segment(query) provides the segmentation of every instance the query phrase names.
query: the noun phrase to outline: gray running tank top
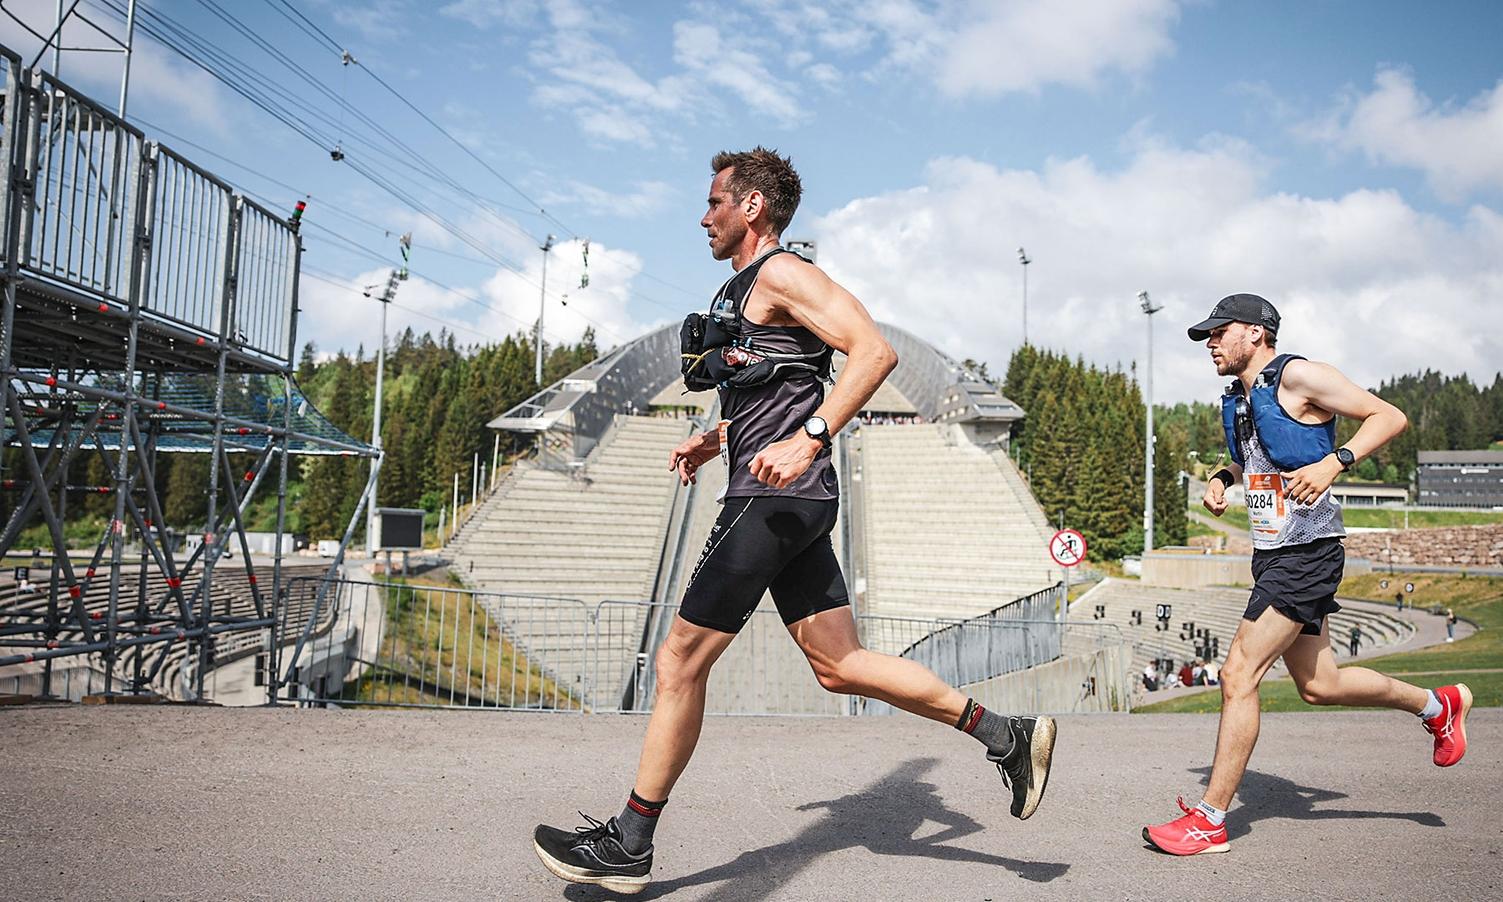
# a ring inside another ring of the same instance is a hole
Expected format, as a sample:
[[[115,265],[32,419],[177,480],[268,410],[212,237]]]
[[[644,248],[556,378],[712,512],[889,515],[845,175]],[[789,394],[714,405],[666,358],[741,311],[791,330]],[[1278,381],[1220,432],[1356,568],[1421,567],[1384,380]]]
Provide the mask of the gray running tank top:
[[[726,457],[729,469],[726,497],[782,496],[814,500],[838,500],[838,484],[830,450],[822,449],[802,476],[785,489],[776,489],[758,481],[748,468],[755,455],[768,445],[795,435],[824,399],[824,384],[813,374],[798,373],[751,388],[720,388],[722,419],[730,421],[726,431]],[[759,325],[744,317],[744,310],[763,264],[774,255],[789,252],[779,247],[763,255],[727,281],[717,294],[711,310],[727,303],[740,313],[741,335],[757,349],[775,353],[811,354],[826,350],[827,345],[807,327]]]
[[[1346,536],[1340,505],[1328,488],[1313,504],[1303,505],[1282,497],[1283,483],[1280,469],[1270,461],[1255,430],[1240,444],[1244,462],[1243,480],[1254,550],[1270,550],[1312,542],[1320,539]]]

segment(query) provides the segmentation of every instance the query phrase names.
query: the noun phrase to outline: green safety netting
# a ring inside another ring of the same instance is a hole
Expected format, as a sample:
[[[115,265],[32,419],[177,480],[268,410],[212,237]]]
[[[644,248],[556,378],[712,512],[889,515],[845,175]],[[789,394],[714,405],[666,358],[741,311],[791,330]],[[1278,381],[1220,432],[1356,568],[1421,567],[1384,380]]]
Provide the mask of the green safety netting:
[[[138,407],[138,420],[143,440],[152,424],[158,429],[157,451],[203,453],[213,450],[214,424],[198,416],[211,417],[215,408],[216,378],[213,374],[151,374],[136,389],[149,400],[162,402],[167,408]],[[283,428],[286,400],[284,376],[260,374],[225,375],[223,415],[244,422],[226,424],[222,442],[228,451],[260,451],[276,439],[264,427]],[[291,390],[290,453],[301,455],[376,454],[372,446],[342,431],[318,411],[293,381]],[[76,411],[69,439],[76,438],[84,423],[101,402],[18,378],[12,384],[25,406],[55,409],[70,403]],[[118,417],[102,421],[98,430],[81,447],[117,450],[122,442]],[[76,380],[81,384],[118,392],[124,391],[124,378],[118,374],[102,374]],[[40,423],[30,427],[32,443],[40,449],[51,444],[56,430]],[[15,446],[21,442],[7,416],[4,428],[4,444]],[[174,408],[196,412],[187,415]],[[111,413],[119,409],[109,404]]]

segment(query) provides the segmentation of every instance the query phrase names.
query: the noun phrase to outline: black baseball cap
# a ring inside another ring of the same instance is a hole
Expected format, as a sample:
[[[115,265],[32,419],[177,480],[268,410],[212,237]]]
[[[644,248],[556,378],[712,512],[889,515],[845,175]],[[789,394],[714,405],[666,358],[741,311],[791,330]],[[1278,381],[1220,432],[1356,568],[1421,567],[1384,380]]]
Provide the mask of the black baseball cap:
[[[1208,340],[1212,330],[1232,322],[1240,322],[1260,326],[1277,335],[1280,322],[1280,315],[1271,303],[1258,295],[1240,293],[1225,297],[1218,301],[1208,318],[1188,329],[1188,337],[1197,342]]]

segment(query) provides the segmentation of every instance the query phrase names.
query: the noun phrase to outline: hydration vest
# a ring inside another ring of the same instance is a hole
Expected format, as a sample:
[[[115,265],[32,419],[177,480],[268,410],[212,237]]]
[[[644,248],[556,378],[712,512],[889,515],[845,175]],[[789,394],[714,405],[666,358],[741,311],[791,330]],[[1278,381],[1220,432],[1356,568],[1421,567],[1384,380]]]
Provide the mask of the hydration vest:
[[[1336,431],[1335,417],[1322,424],[1307,424],[1290,417],[1278,401],[1278,391],[1284,367],[1292,360],[1306,359],[1297,355],[1285,354],[1276,357],[1259,373],[1248,394],[1252,425],[1269,461],[1284,471],[1291,471],[1318,461],[1334,451]],[[1232,382],[1222,397],[1222,422],[1228,449],[1233,460],[1240,466],[1244,465],[1242,450],[1236,435],[1236,405],[1243,392],[1242,381],[1238,379]]]
[[[776,352],[759,346],[743,334],[744,309],[762,266],[775,255],[792,252],[780,247],[769,252],[729,279],[716,294],[707,313],[690,313],[681,326],[681,370],[687,391],[702,391],[714,388],[753,388],[776,380],[803,376],[826,380],[830,378],[833,349],[825,344],[820,350],[805,354]]]

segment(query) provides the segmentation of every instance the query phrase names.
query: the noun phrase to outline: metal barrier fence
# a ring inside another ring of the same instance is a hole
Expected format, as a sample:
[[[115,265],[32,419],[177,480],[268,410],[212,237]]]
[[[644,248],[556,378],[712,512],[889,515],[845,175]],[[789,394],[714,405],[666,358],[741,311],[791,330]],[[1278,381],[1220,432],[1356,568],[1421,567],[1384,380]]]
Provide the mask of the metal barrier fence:
[[[293,297],[296,272],[297,239],[281,218],[243,196],[239,201],[235,302],[233,306],[233,321],[225,332],[242,346],[279,359],[286,359],[294,311],[288,300]]]
[[[1064,627],[1058,621],[1052,630],[1046,625],[1054,619],[1064,596],[1063,585],[1057,584],[1000,607],[984,615],[963,620],[913,620],[906,618],[862,616],[862,640],[866,646],[920,661],[949,683],[959,685],[1059,658]],[[998,628],[1007,623],[1031,623],[1027,630],[1007,630]]]
[[[235,193],[229,185],[158,144],[87,96],[47,74],[23,69],[17,57],[0,49],[5,96],[0,101],[0,155],[8,163],[15,158],[27,189],[20,205],[0,196],[0,216],[20,212],[18,267],[58,287],[76,290],[123,307],[135,301],[144,315],[226,339],[234,346],[283,363],[290,362],[297,264],[297,235],[280,216]]]
[[[226,183],[169,150],[158,147],[153,211],[154,237],[151,272],[148,278],[144,308],[192,328],[211,334],[227,332],[223,319],[224,288],[234,204],[233,190]]]
[[[46,73],[34,76],[32,129],[27,149],[35,192],[32,215],[23,225],[22,245],[26,266],[67,284],[125,303],[135,246],[134,231],[144,135],[107,111]]]
[[[655,661],[647,636],[678,611],[675,604],[609,600],[590,607],[582,601],[406,584],[339,581],[324,594],[323,610],[288,599],[317,597],[316,579],[293,579],[280,609],[297,611],[302,625],[283,616],[282,647],[272,670],[292,675],[281,697],[311,704],[527,709],[602,713],[651,711]],[[906,648],[904,655],[929,666],[948,682],[1004,711],[1125,711],[1130,652],[1115,625],[993,616],[970,622],[859,616],[859,632]],[[706,707],[708,713],[774,715],[880,714],[890,710],[883,703],[825,692],[774,610],[758,609],[712,670]],[[300,630],[311,635],[293,659],[292,645]],[[329,625],[313,636],[317,622]]]
[[[322,605],[310,606],[297,623],[284,616],[279,649],[273,654],[272,673],[292,675],[283,697],[296,701],[358,705],[583,710],[592,692],[588,680],[592,632],[591,611],[580,601],[402,584],[336,581],[324,595]],[[317,578],[289,580],[288,596],[317,597]],[[297,653],[292,646],[300,634],[312,634]],[[314,625],[326,619],[330,625],[319,634]]]

